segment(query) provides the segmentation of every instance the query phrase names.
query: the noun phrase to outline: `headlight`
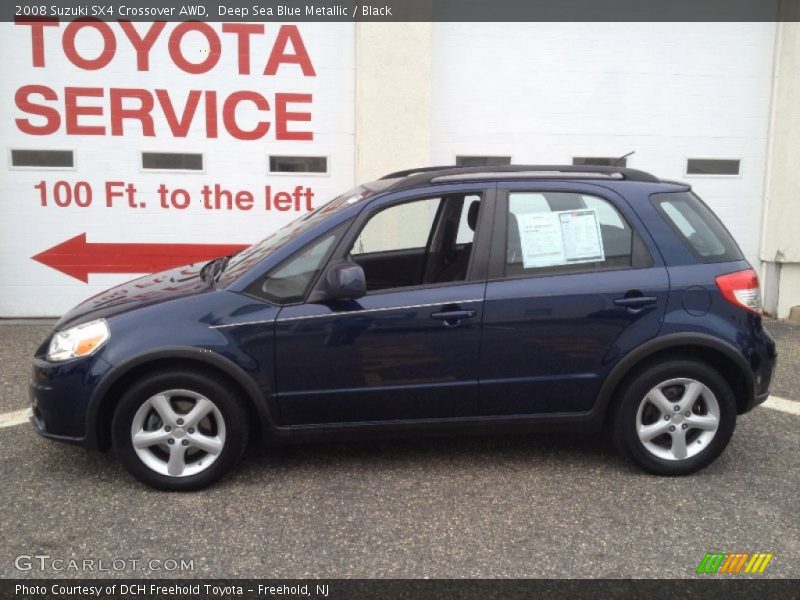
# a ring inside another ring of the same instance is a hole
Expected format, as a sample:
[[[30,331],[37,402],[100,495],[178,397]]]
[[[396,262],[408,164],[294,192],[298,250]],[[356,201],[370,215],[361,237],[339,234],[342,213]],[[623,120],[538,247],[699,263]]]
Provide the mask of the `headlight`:
[[[49,361],[61,361],[90,355],[106,342],[110,336],[107,324],[104,319],[94,320],[54,334],[49,346],[47,357]]]

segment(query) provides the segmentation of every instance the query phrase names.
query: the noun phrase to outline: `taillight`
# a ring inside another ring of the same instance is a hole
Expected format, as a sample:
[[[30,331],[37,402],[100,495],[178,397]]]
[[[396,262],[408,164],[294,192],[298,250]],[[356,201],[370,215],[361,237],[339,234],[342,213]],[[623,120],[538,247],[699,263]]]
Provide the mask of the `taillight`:
[[[762,309],[758,277],[755,271],[751,269],[744,270],[716,277],[716,283],[724,298],[733,304],[752,312],[760,314]]]

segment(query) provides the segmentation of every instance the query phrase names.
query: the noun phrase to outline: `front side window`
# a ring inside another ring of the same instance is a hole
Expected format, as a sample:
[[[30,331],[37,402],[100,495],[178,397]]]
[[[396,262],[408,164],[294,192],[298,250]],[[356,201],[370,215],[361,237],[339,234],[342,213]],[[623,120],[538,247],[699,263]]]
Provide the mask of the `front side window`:
[[[599,197],[584,194],[560,192],[511,192],[508,199],[506,277],[547,275],[605,269],[629,268],[633,266],[641,243],[625,219],[611,203]]]
[[[358,237],[351,252],[352,256],[382,252],[420,250],[426,247],[431,230],[441,199],[435,198],[400,204],[381,211],[369,220]]]
[[[316,279],[324,265],[326,259],[333,247],[342,227],[340,226],[302,249],[276,268],[265,278],[257,283],[256,288],[253,292],[258,296],[277,304],[287,304],[302,301],[311,283]]]
[[[387,179],[361,185],[347,192],[320,206],[312,212],[304,214],[288,224],[275,231],[262,240],[232,256],[230,260],[218,279],[218,285],[224,288],[268,256],[325,220],[327,218],[353,204],[363,202],[392,185],[397,180]]]
[[[481,197],[475,194],[449,194],[442,197],[420,199],[390,206],[373,214],[362,228],[350,250],[350,258],[364,268],[368,292],[421,285],[461,281],[466,279]]]
[[[458,227],[456,241],[457,245],[466,244],[471,244],[474,240],[476,224],[477,224],[477,216],[481,199],[479,195],[469,195],[465,198],[461,213],[460,221]]]

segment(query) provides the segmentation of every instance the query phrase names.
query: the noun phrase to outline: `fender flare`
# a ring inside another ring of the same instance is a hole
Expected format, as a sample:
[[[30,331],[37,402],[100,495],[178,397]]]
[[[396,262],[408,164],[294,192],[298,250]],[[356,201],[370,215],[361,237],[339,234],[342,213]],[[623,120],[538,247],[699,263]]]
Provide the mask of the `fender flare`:
[[[95,388],[90,398],[86,415],[86,446],[103,450],[105,444],[99,431],[98,424],[107,394],[119,380],[141,365],[161,359],[184,359],[207,364],[223,372],[234,380],[245,392],[246,396],[245,400],[254,408],[262,431],[267,432],[276,432],[280,430],[273,419],[263,393],[252,378],[236,363],[216,353],[192,347],[162,347],[156,350],[142,353],[113,366]]]
[[[643,361],[658,352],[682,346],[693,346],[699,348],[707,348],[720,352],[732,361],[742,373],[745,379],[747,396],[745,400],[746,405],[750,405],[754,400],[755,388],[752,370],[743,356],[733,345],[726,341],[708,334],[692,333],[675,333],[661,336],[646,342],[629,353],[616,364],[604,381],[596,397],[595,404],[591,411],[592,418],[600,422],[605,418],[609,406],[613,398],[613,394],[619,384],[630,371]]]

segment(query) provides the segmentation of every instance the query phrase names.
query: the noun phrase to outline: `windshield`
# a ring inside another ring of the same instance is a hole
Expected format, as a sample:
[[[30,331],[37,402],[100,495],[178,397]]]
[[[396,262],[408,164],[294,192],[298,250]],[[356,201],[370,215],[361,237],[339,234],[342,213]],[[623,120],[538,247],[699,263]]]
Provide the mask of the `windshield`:
[[[225,266],[224,271],[220,273],[219,282],[223,286],[232,281],[269,255],[319,223],[326,218],[344,208],[384,190],[396,181],[396,179],[380,180],[359,186],[344,193],[313,211],[298,218],[274,232],[264,239],[232,256]]]

